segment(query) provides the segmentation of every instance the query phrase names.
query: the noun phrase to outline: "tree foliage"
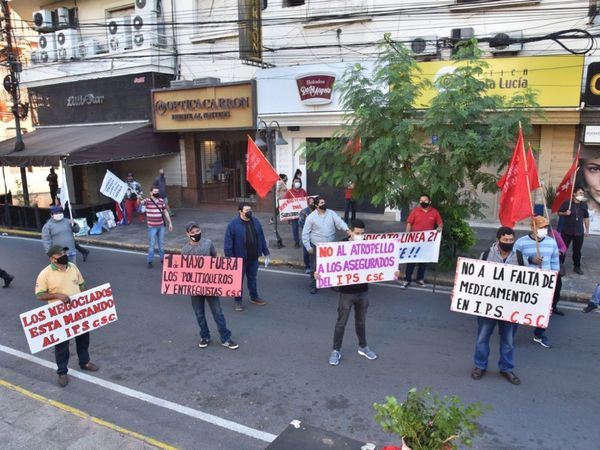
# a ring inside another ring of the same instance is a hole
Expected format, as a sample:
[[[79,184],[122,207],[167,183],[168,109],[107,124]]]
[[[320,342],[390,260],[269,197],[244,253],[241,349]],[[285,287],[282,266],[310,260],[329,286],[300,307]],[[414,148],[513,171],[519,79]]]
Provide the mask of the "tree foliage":
[[[330,139],[318,144],[307,144],[305,149],[309,168],[321,172],[320,181],[340,186],[350,180],[355,181],[355,193],[358,198],[369,199],[374,204],[406,209],[423,194],[429,194],[435,207],[439,209],[445,223],[442,256],[442,262],[450,263],[458,251],[463,251],[475,244],[474,234],[465,220],[480,216],[482,204],[476,191],[493,192],[499,175],[489,168],[500,167],[509,161],[520,122],[526,134],[530,129],[530,115],[538,112],[534,91],[525,90],[509,99],[488,92],[492,82],[484,76],[487,65],[475,40],[462,42],[453,58],[455,70],[438,78],[433,85],[437,92],[427,109],[417,109],[415,105],[422,92],[433,86],[422,73],[415,60],[403,46],[397,45],[386,35],[382,43],[371,74],[359,63],[348,69],[336,87],[340,91],[341,105],[347,112],[344,123]],[[359,136],[362,144],[360,151],[354,151],[354,144]]]

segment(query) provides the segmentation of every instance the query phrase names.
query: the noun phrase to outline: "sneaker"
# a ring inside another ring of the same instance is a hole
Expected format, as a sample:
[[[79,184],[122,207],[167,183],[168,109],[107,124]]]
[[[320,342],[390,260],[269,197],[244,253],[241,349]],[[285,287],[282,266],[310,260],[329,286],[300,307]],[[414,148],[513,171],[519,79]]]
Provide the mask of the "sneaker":
[[[427,285],[425,283],[424,280],[417,280],[416,282],[419,286],[424,287]]]
[[[335,350],[333,350],[329,358],[329,364],[333,366],[337,366],[339,363],[342,357],[341,353],[339,351]]]
[[[309,274],[311,274],[311,270],[310,268],[306,268],[305,270],[305,274],[311,275]]]
[[[255,305],[263,306],[267,304],[267,302],[259,298],[255,299],[250,299],[250,303],[254,304]]]
[[[153,263],[152,262],[149,262],[148,261],[147,266],[150,270],[153,266]]]
[[[599,307],[597,305],[593,303],[589,303],[583,310],[584,313],[588,313]]]
[[[210,339],[208,339],[202,338],[199,343],[198,346],[200,348],[205,348],[209,345],[210,341]]]
[[[377,358],[377,356],[375,352],[369,349],[368,345],[367,347],[359,347],[358,352],[358,354],[365,357],[370,360],[373,360]]]
[[[533,337],[533,341],[540,344],[543,347],[548,348],[552,348],[552,346],[548,338],[545,335],[541,337],[542,338],[535,336]]]
[[[229,349],[234,350],[239,348],[239,345],[231,340],[229,340],[227,341],[222,343],[221,345]]]
[[[410,281],[406,281],[401,284],[401,288],[405,288],[404,289],[409,287],[411,283]]]
[[[234,311],[239,312],[245,311],[244,310],[244,308],[242,304],[236,304],[234,307]]]

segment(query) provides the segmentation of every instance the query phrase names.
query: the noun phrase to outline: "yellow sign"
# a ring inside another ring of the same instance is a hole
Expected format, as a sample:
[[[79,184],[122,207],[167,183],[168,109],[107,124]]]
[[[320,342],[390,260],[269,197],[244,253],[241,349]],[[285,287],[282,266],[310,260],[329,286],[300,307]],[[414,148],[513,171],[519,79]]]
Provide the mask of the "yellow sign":
[[[486,59],[488,66],[484,72],[483,77],[489,79],[488,86],[488,92],[492,95],[499,95],[509,98],[526,88],[531,88],[537,91],[537,101],[541,107],[578,107],[580,103],[580,97],[584,57],[579,55],[559,55],[551,56],[517,57]],[[422,77],[434,82],[443,75],[453,71],[457,63],[453,61],[432,61],[418,64],[422,71]],[[437,93],[435,88],[424,91],[416,102],[417,107],[428,107],[431,101]]]
[[[244,83],[198,88],[170,89],[152,91],[152,104],[153,118],[155,131],[187,131],[255,128],[256,106],[253,83]]]

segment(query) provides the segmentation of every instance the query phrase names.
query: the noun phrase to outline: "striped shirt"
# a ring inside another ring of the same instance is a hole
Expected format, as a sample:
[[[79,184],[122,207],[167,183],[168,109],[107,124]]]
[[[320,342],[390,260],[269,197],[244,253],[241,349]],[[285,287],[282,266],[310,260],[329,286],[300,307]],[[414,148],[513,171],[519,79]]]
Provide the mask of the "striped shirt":
[[[539,253],[543,260],[541,267],[543,269],[558,271],[560,270],[559,253],[558,247],[556,241],[547,235],[543,240],[539,241]],[[529,259],[537,256],[536,241],[527,235],[518,239],[515,244],[514,249],[522,252],[524,258],[531,266],[535,266]]]
[[[148,227],[158,227],[166,225],[164,221],[162,213],[165,211],[166,207],[165,203],[163,199],[152,199],[148,198],[143,200],[142,204],[143,203],[146,209],[146,219]]]

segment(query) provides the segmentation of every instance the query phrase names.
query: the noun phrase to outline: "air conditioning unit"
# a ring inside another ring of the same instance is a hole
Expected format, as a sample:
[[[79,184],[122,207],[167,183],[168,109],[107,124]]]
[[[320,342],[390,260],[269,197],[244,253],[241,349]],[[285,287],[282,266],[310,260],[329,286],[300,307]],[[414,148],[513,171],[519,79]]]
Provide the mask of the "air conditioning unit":
[[[419,56],[438,55],[438,47],[437,45],[438,37],[435,35],[428,36],[414,37],[410,39],[410,50],[415,56]]]
[[[55,33],[46,33],[38,36],[38,50],[40,54],[40,63],[45,64],[43,63],[55,62],[57,59],[56,44],[55,37]]]
[[[138,15],[147,14],[152,12],[160,16],[162,15],[162,7],[161,0],[135,0],[135,14]]]
[[[36,50],[30,52],[30,58],[31,64],[40,64],[41,62],[41,52]]]
[[[518,52],[522,50],[523,46],[522,40],[523,36],[523,31],[514,31],[516,32],[503,33],[499,33],[493,36],[490,40],[489,45],[491,53]]]
[[[53,11],[47,10],[40,10],[34,12],[32,16],[33,25],[33,29],[39,32],[49,32],[54,31],[55,27],[55,16]]]
[[[98,54],[102,53],[101,47],[99,41],[93,39],[84,40],[79,42],[77,49],[77,57],[80,59],[90,58]]]
[[[109,53],[117,53],[132,48],[132,39],[131,20],[130,16],[111,18],[107,23],[107,37]]]
[[[56,28],[57,30],[69,28],[70,26],[69,14],[69,10],[68,8],[60,7],[55,10],[56,24]]]
[[[55,33],[56,39],[58,61],[65,61],[78,58],[79,37],[77,29],[65,29],[64,30],[60,30]]]
[[[166,28],[160,16],[156,15],[156,13],[152,12],[138,15],[133,18],[132,27],[132,40],[134,49],[139,49],[158,46],[162,47],[166,46]]]

